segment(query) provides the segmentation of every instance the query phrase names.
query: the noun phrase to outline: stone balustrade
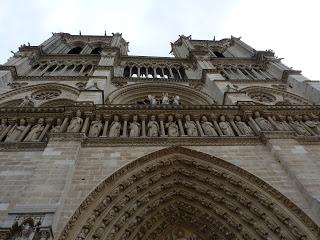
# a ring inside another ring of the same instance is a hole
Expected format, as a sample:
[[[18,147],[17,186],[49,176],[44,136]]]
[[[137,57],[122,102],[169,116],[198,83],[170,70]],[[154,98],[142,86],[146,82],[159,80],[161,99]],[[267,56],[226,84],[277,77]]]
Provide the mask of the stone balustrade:
[[[30,108],[22,109],[1,109],[0,141],[4,144],[14,143],[45,142],[50,135],[69,135],[80,134],[88,139],[123,139],[134,140],[140,138],[206,138],[256,138],[262,135],[277,135],[281,134],[318,140],[320,132],[319,110],[317,106],[309,107],[289,107],[281,106],[261,107],[257,109],[253,106],[145,106],[125,105],[109,106],[81,106],[62,109],[36,109]]]

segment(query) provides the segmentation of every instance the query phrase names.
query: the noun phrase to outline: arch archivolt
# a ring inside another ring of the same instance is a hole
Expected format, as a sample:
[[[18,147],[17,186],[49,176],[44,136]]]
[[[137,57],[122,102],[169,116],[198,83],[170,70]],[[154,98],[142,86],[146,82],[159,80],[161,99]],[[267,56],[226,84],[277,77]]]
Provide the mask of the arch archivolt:
[[[252,87],[247,87],[240,90],[240,92],[245,92],[249,97],[254,96],[260,97],[260,99],[252,99],[255,101],[259,103],[277,105],[282,105],[280,104],[289,105],[310,105],[311,103],[306,99],[297,95],[283,90],[266,87],[258,86],[254,86]]]
[[[46,103],[53,101],[60,101],[66,100],[67,102],[74,101],[78,98],[80,92],[73,87],[65,85],[59,84],[54,84],[50,83],[48,84],[32,85],[13,90],[0,95],[0,106],[5,106],[18,107],[23,100],[26,96],[32,101],[34,106],[49,105]],[[13,105],[14,102],[17,105]]]
[[[151,83],[138,83],[136,84],[130,84],[116,90],[109,94],[108,99],[111,104],[135,104],[140,101],[143,101],[148,95],[152,95],[161,98],[163,93],[168,93],[169,96],[179,95],[180,99],[180,103],[184,105],[207,105],[216,104],[212,97],[203,92],[195,90],[190,87],[172,83],[168,84],[163,83],[159,84]]]
[[[113,174],[100,184],[83,202],[71,218],[60,236],[59,240],[76,239],[124,239],[128,240],[133,239],[149,240],[160,239],[204,239],[318,239],[320,232],[319,228],[297,207],[289,200],[266,183],[247,172],[229,163],[206,154],[180,147],[171,147],[148,155],[130,163]]]

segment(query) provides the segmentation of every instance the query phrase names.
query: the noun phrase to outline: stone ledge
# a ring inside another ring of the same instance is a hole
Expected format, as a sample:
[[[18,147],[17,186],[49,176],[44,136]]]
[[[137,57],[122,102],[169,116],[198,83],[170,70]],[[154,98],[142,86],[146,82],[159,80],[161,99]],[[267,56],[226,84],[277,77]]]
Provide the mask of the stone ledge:
[[[0,142],[0,150],[3,151],[16,151],[14,152],[21,151],[26,151],[24,150],[33,151],[43,151],[45,148],[47,144],[47,142],[18,142],[14,143]]]

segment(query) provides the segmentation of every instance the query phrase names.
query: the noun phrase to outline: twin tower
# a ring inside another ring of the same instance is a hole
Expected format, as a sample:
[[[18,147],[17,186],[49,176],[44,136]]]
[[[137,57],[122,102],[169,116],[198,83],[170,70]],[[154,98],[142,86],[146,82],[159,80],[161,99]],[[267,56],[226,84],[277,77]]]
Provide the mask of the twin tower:
[[[320,106],[320,82],[309,80],[298,71],[284,66],[271,50],[257,51],[236,37],[219,40],[198,40],[182,35],[171,46],[172,57],[128,56],[128,42],[118,32],[108,36],[74,35],[66,33],[54,33],[51,37],[38,46],[23,45],[0,69],[0,239],[26,240],[145,239],[186,240],[233,239],[283,239],[320,240]]]

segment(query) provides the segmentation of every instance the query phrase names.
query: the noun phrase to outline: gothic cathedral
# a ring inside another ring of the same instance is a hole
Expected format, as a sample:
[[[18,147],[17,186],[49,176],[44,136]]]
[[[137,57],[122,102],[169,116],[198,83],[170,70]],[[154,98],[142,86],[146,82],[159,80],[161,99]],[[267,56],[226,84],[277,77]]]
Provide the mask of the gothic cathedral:
[[[61,33],[55,33],[39,46],[23,45],[0,69],[0,240],[219,240],[320,240],[320,82],[307,80],[299,71],[286,67],[272,50],[261,51],[253,49],[239,38],[233,37],[217,40],[198,40],[182,35],[170,46],[173,57],[128,56],[128,43],[120,33],[102,36]]]

